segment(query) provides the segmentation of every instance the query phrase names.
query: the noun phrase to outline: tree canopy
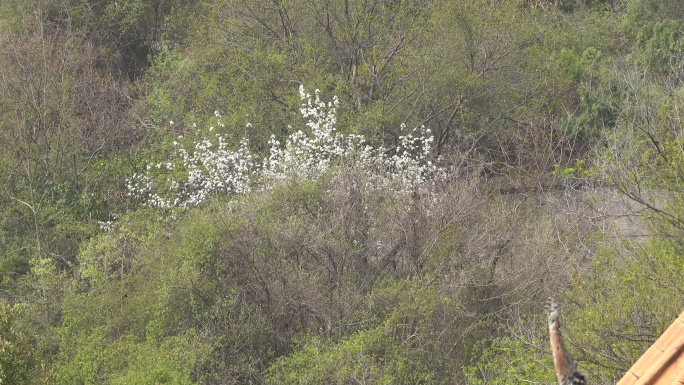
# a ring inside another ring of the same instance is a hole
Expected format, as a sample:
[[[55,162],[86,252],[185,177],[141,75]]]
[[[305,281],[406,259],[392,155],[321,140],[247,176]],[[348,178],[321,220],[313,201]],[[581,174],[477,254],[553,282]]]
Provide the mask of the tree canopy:
[[[555,378],[543,303],[551,295],[563,303],[566,344],[591,383],[614,384],[682,309],[684,138],[682,134],[684,6],[674,0],[486,0],[18,0],[0,2],[0,384],[454,384],[553,383]]]

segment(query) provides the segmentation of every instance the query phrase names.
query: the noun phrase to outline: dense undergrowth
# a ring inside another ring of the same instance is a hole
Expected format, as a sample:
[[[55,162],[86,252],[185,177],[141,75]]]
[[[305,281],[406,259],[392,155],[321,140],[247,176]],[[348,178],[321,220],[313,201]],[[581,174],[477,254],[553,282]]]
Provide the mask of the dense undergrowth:
[[[249,0],[19,0],[0,4],[0,384],[462,384],[555,383],[542,304],[551,294],[560,300],[569,348],[592,383],[614,384],[682,309],[684,145],[682,136],[683,6],[677,1],[356,1],[332,2]]]

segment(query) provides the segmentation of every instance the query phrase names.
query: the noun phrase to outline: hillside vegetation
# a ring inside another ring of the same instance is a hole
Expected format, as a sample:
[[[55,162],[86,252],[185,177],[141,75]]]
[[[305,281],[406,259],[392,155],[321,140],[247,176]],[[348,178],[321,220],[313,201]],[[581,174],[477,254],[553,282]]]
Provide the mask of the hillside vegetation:
[[[677,0],[336,0],[0,0],[0,384],[491,384],[556,383],[542,303],[551,295],[560,300],[567,344],[592,384],[614,384],[684,307],[684,3]]]

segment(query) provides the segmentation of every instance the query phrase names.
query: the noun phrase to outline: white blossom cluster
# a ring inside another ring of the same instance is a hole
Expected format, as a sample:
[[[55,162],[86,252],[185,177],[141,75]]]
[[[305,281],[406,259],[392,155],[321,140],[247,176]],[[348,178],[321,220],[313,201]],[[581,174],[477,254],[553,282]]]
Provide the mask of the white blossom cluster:
[[[314,180],[335,169],[334,165],[343,165],[365,174],[369,190],[391,188],[400,193],[413,193],[427,181],[440,177],[444,172],[428,159],[432,151],[433,139],[430,131],[421,127],[399,137],[399,144],[393,149],[369,146],[362,135],[344,135],[336,130],[338,98],[327,104],[320,100],[319,90],[315,91],[314,99],[300,85],[300,96],[303,103],[299,113],[307,120],[307,130],[297,130],[286,139],[284,146],[272,136],[269,142],[270,148],[269,156],[259,164],[254,162],[247,139],[243,139],[236,151],[231,151],[223,136],[215,134],[215,143],[206,138],[195,143],[192,152],[175,142],[176,151],[172,161],[148,166],[144,174],[134,174],[127,182],[129,195],[142,200],[146,206],[160,208],[188,208],[198,205],[211,196],[219,193],[240,194],[249,192],[256,181],[275,181],[287,179],[303,179]],[[221,124],[218,110],[215,114]]]
[[[289,135],[283,148],[273,135],[269,140],[270,148],[270,156],[264,160],[262,167],[262,175],[270,179],[281,179],[295,177],[307,179],[316,179],[330,169],[331,162],[337,159],[341,159],[364,145],[364,137],[356,135],[343,135],[336,130],[335,125],[337,121],[336,109],[338,105],[337,97],[327,104],[320,100],[319,90],[315,90],[315,97],[313,101],[310,94],[305,93],[304,87],[300,86],[300,97],[303,102],[300,113],[306,120],[309,133],[299,130]]]
[[[130,195],[143,201],[147,207],[166,208],[172,207],[189,208],[198,205],[211,196],[219,193],[240,194],[249,192],[251,175],[255,172],[255,167],[247,139],[242,139],[237,151],[230,150],[228,143],[222,135],[215,133],[215,143],[205,138],[195,143],[193,151],[188,151],[179,143],[174,141],[175,152],[173,162],[159,163],[154,166],[147,165],[145,174],[134,174],[127,182],[127,187]],[[222,126],[220,113],[216,110],[215,115],[219,120],[218,124]],[[167,177],[160,183],[154,183],[159,181],[163,175]],[[183,177],[177,176],[180,170]],[[209,132],[213,131],[214,127],[210,127]]]
[[[369,153],[360,159],[363,169],[369,171],[368,176],[374,186],[381,188],[390,188],[394,187],[397,191],[405,193],[413,193],[429,180],[437,180],[445,177],[445,171],[430,160],[434,138],[429,130],[421,127],[413,130],[405,135],[399,136],[399,142],[396,148],[391,151],[383,147]],[[402,131],[407,130],[402,124]]]
[[[367,189],[393,188],[399,192],[413,192],[428,179],[432,179],[444,173],[429,158],[434,140],[431,132],[423,127],[417,128],[405,135],[399,136],[399,142],[396,148],[374,147],[370,146],[362,135],[343,135],[336,130],[336,109],[339,103],[335,96],[327,105],[320,100],[319,90],[315,91],[314,99],[300,86],[300,96],[303,102],[300,113],[306,119],[310,134],[300,130],[289,136],[284,147],[272,136],[270,142],[271,147],[269,156],[262,165],[262,176],[274,179],[283,179],[296,177],[308,179],[316,179],[329,171],[335,162],[343,164],[365,173],[368,181]],[[401,131],[406,131],[406,127],[402,124]]]

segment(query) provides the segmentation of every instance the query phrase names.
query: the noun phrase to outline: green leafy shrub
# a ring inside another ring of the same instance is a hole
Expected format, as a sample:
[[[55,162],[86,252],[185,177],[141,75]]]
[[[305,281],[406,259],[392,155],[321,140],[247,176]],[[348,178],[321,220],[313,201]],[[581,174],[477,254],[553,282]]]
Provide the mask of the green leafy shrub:
[[[12,307],[0,302],[0,383],[10,385],[17,385],[30,383],[34,377],[39,364],[37,353],[32,347],[31,338],[16,328],[14,324],[14,317],[16,310]]]
[[[111,230],[93,239],[79,256],[79,275],[72,290],[65,298],[62,307],[62,322],[58,328],[60,347],[56,370],[56,381],[63,384],[90,383],[191,384],[193,374],[208,345],[197,336],[193,321],[203,307],[197,293],[199,289],[198,268],[210,252],[216,239],[208,222],[200,217],[189,217],[183,227],[173,229],[162,225],[155,213],[141,210],[123,217]]]
[[[448,298],[440,295],[428,280],[414,279],[406,282],[397,282],[382,290],[374,300],[379,303],[378,325],[335,340],[324,341],[319,337],[303,335],[304,339],[295,347],[294,352],[275,361],[268,369],[266,383],[275,384],[350,384],[355,382],[385,384],[441,384],[452,383],[455,375],[451,352],[455,335],[449,328],[458,311],[458,306]],[[387,308],[383,308],[382,304],[389,304]]]
[[[555,371],[553,364],[550,346],[540,333],[537,337],[526,341],[514,338],[499,338],[492,341],[487,341],[488,346],[484,348],[482,354],[473,366],[467,366],[463,368],[466,378],[466,383],[470,385],[482,385],[486,384],[503,385],[513,383],[525,383],[530,382],[535,383],[552,384],[556,382]],[[545,330],[541,326],[542,322],[537,322],[533,324],[540,330]]]

